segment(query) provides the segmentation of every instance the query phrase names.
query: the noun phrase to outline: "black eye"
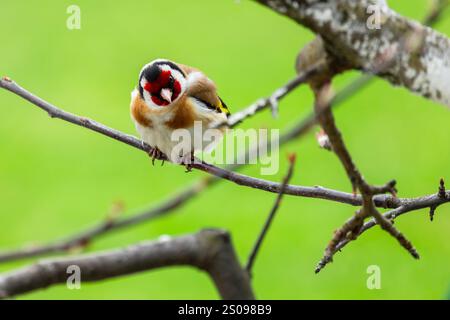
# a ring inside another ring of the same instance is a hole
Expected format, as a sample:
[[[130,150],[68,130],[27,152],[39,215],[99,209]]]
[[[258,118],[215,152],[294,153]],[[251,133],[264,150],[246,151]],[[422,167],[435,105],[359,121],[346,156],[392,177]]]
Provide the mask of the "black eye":
[[[170,76],[168,86],[169,88],[173,88],[175,79],[174,80],[173,76]]]

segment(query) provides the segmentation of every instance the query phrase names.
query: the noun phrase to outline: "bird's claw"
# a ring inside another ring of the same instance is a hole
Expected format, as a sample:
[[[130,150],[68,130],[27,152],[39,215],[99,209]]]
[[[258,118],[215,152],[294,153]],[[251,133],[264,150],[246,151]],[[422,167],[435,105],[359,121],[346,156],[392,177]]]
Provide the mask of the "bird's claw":
[[[148,153],[151,158],[152,161],[152,165],[154,165],[156,159],[160,159],[162,155],[162,153],[157,147],[153,147],[155,148],[150,149],[149,153]],[[164,160],[162,160],[162,165],[164,164]]]
[[[184,159],[182,163],[184,164],[186,170],[185,172],[187,173],[192,171],[192,165],[194,162],[194,154],[192,153],[185,155]]]

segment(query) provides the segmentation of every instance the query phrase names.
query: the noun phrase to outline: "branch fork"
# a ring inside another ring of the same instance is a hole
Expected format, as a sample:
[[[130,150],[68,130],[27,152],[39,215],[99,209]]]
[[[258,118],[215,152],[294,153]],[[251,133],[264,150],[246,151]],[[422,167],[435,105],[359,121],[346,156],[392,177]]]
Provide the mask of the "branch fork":
[[[341,132],[337,127],[330,106],[332,99],[330,82],[326,82],[316,93],[316,100],[315,109],[318,121],[328,137],[332,149],[339,159],[343,166],[351,183],[353,192],[356,196],[357,189],[361,193],[362,199],[362,208],[356,211],[353,217],[346,222],[335,233],[325,250],[324,256],[319,262],[315,270],[316,274],[328,264],[332,261],[333,255],[339,250],[338,246],[340,242],[355,240],[361,232],[364,225],[364,221],[369,217],[373,217],[377,224],[397,240],[414,258],[418,259],[419,255],[409,240],[400,232],[394,227],[393,223],[379,212],[374,204],[374,196],[381,194],[390,193],[395,199],[397,191],[395,188],[396,181],[392,180],[382,186],[373,186],[368,184],[356,166],[344,142]]]

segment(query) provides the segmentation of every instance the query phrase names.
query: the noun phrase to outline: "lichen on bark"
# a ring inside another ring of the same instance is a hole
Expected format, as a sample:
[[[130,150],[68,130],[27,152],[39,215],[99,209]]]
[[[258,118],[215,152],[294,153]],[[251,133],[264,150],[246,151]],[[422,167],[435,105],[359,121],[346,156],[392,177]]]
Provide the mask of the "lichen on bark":
[[[370,73],[374,73],[396,85],[403,86],[411,91],[438,102],[450,106],[450,39],[442,34],[413,20],[403,17],[389,8],[385,0],[256,0],[263,4],[307,27],[322,37],[327,51],[335,56],[335,61],[341,61],[341,64]],[[372,28],[367,24],[376,15],[377,28]],[[370,8],[377,8],[376,13],[372,12]]]

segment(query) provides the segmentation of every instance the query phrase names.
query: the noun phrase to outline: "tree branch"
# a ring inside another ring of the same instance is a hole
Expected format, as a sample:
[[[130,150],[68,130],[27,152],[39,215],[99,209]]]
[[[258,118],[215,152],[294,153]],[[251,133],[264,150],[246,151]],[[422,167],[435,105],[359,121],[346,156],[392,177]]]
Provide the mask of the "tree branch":
[[[215,181],[214,177],[208,177],[208,179],[201,180],[177,194],[161,204],[129,217],[110,219],[100,222],[86,229],[76,233],[70,236],[44,245],[40,245],[11,251],[0,252],[0,263],[55,253],[66,252],[74,248],[88,246],[91,241],[100,236],[120,229],[138,224],[142,222],[154,219],[173,211],[177,208],[186,203],[202,190],[206,185]]]
[[[415,21],[403,17],[387,7],[385,1],[373,0],[330,0],[326,1],[318,0],[255,0],[261,3],[305,26],[321,36],[325,42],[326,50],[338,61],[350,68],[361,70],[371,73],[386,55],[394,56],[392,63],[378,76],[388,80],[393,84],[402,86],[425,97],[441,103],[450,106],[450,39],[444,35]],[[399,50],[401,46],[398,39],[402,38],[405,34],[419,35],[422,40],[414,50]],[[368,28],[370,18],[378,18],[373,14],[379,14],[379,26]],[[433,15],[428,20],[433,22]]]
[[[316,269],[317,273],[328,263],[332,261],[333,256],[342,246],[355,239],[365,230],[363,224],[366,216],[373,216],[376,223],[398,240],[400,244],[416,258],[420,258],[412,245],[393,225],[393,220],[379,213],[373,203],[373,195],[389,192],[396,196],[395,184],[394,180],[380,187],[368,185],[354,163],[344,143],[340,132],[335,124],[331,109],[332,103],[340,100],[330,96],[331,92],[329,83],[334,75],[332,70],[318,79],[311,85],[316,94],[316,103],[315,108],[316,116],[327,134],[326,138],[331,148],[339,158],[345,169],[355,191],[359,188],[363,199],[363,204],[361,209],[339,229],[335,233],[326,250],[323,258],[319,263]],[[405,51],[410,53],[414,51],[410,42],[416,42],[415,46],[420,46],[424,40],[416,34],[407,33],[398,40],[399,46],[394,55],[388,55],[379,60],[373,67],[373,74],[381,74],[395,63],[395,56]],[[324,45],[320,37],[312,42],[301,52],[297,61],[297,68],[302,69],[303,59],[310,57],[311,53],[320,53],[319,58],[325,60],[330,58],[319,50],[313,50]],[[448,1],[437,1],[425,17],[424,23],[428,25],[436,23],[441,16],[443,9],[448,5]],[[445,187],[441,178],[440,192],[441,198],[445,199]],[[432,220],[437,204],[430,207],[430,219]],[[370,75],[361,81],[363,85],[372,79],[375,75]]]
[[[304,71],[300,73],[293,79],[274,91],[271,96],[260,99],[244,109],[238,112],[231,114],[226,121],[215,123],[210,126],[213,128],[217,128],[223,126],[233,127],[259,112],[271,106],[274,118],[278,112],[278,104],[282,99],[299,86],[305,83],[313,76],[321,72],[324,64],[320,64],[310,66]]]
[[[86,128],[92,130],[146,152],[149,153],[153,148],[133,136],[129,135],[108,127],[96,121],[83,117],[78,116],[60,109],[36,96],[18,85],[8,78],[4,77],[0,82],[0,87],[18,95],[47,112],[53,118],[57,118]],[[220,178],[225,179],[240,185],[275,193],[279,193],[282,184],[248,176],[217,167],[197,159],[192,163],[192,167]],[[315,187],[308,187],[289,185],[286,189],[286,194],[309,197],[327,199],[351,204],[358,203],[358,200],[354,198],[350,195],[342,192]]]
[[[429,208],[434,211],[438,207],[444,203],[450,201],[450,192],[441,193],[443,189],[439,188],[438,194],[428,196],[408,202],[406,202],[398,208],[391,210],[384,214],[385,219],[393,221],[398,217],[404,214],[414,211],[426,208]],[[376,225],[377,223],[375,219],[373,219],[364,223],[364,224],[359,231],[358,236]],[[332,254],[333,255],[336,253],[341,251],[352,239],[343,239],[336,245]],[[325,266],[324,264],[322,268]]]
[[[333,256],[337,251],[336,247],[341,242],[345,240],[355,240],[360,233],[366,218],[372,216],[382,229],[386,231],[395,238],[405,249],[409,251],[414,258],[418,259],[419,255],[409,240],[407,240],[403,234],[396,229],[392,222],[382,215],[376,208],[373,200],[375,195],[382,194],[389,192],[396,197],[395,180],[389,182],[382,186],[373,186],[368,184],[356,166],[345,144],[340,131],[337,127],[329,105],[331,100],[330,85],[325,83],[320,90],[316,94],[316,103],[315,107],[317,118],[328,137],[333,151],[337,156],[342,164],[351,182],[354,191],[359,190],[362,197],[362,208],[356,212],[354,216],[344,223],[344,225],[335,232],[333,237],[326,248],[324,256],[321,260],[316,268],[316,273],[320,271],[326,264],[332,261]]]
[[[141,272],[169,266],[191,266],[207,272],[214,282],[220,295],[224,299],[238,299],[253,300],[254,296],[247,273],[240,265],[230,239],[229,234],[223,231],[210,229],[201,231],[195,234],[154,242],[146,242],[124,248],[76,257],[50,260],[45,260],[30,266],[4,274],[0,274],[0,298],[6,298],[57,284],[62,284],[67,282],[68,275],[67,271],[69,266],[76,265],[81,269],[81,280],[89,282]]]
[[[133,136],[129,135],[108,127],[96,121],[83,117],[78,116],[60,109],[25,90],[10,79],[4,77],[0,82],[0,87],[18,95],[35,105],[49,113],[52,118],[57,118],[86,128],[92,130],[146,152],[150,153],[151,147]],[[279,193],[282,184],[258,178],[248,176],[217,167],[197,159],[192,165],[192,167],[220,178],[225,179],[240,185],[275,193]],[[285,193],[290,195],[325,199],[355,205],[361,204],[361,199],[351,194],[321,187],[309,187],[293,185],[288,185],[285,190]],[[386,198],[380,198],[375,200],[376,206],[390,207],[392,199]],[[302,124],[300,132],[304,132]],[[299,134],[298,129],[294,134]]]

